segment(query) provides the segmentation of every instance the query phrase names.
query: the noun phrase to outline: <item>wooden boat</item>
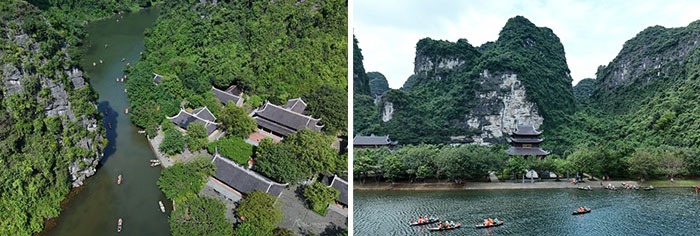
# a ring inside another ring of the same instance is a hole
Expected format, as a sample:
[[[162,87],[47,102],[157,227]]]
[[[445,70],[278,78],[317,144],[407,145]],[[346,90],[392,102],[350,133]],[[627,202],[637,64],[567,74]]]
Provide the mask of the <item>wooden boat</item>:
[[[143,130],[139,130],[138,132],[139,134],[143,134],[147,131]]]
[[[649,187],[644,188],[645,191],[654,190],[655,190],[655,188],[651,186]]]
[[[124,82],[124,78],[121,78],[121,82]]]
[[[572,211],[572,215],[576,215],[589,213],[592,211],[590,210],[592,209],[588,208],[584,211],[578,211],[576,210]]]
[[[100,59],[99,61],[101,65],[103,63],[104,62]]]
[[[592,191],[592,188],[590,189],[586,187],[578,187],[578,190]]]
[[[163,204],[162,201],[157,202],[159,203],[160,209],[163,213],[165,213],[165,209]]]
[[[429,219],[428,221],[423,221],[425,222],[418,223],[418,221],[410,221],[409,224],[411,226],[415,226],[429,224],[434,223],[439,221],[439,217],[437,217],[432,220]]]
[[[486,228],[500,226],[504,224],[504,221],[498,221],[500,222],[489,225],[485,225],[482,223],[476,225],[476,228]]]
[[[97,63],[93,62],[93,66],[96,66],[96,64]]]
[[[437,227],[433,227],[427,228],[431,231],[439,231],[452,230],[460,227],[461,225],[460,223],[456,223],[455,226],[439,228]]]
[[[127,107],[125,110],[126,115],[127,114],[128,114],[129,109]]]
[[[112,129],[112,126],[110,121],[108,124],[109,129]]]
[[[150,166],[153,167],[158,166],[162,163],[158,160],[150,160]]]
[[[119,175],[117,180],[117,184],[120,185],[122,181],[122,175]]]
[[[117,231],[118,233],[121,232],[122,226],[122,218],[119,218],[118,221]]]

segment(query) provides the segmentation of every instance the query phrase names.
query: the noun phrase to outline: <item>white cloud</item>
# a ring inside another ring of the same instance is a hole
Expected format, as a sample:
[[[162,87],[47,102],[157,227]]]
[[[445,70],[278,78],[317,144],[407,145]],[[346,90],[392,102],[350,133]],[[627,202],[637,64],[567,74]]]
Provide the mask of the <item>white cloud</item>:
[[[415,44],[419,39],[427,37],[452,41],[465,37],[472,45],[477,46],[497,39],[499,31],[508,19],[516,15],[523,15],[538,26],[551,28],[560,38],[564,46],[569,67],[575,83],[584,78],[594,78],[598,66],[608,64],[617,54],[625,41],[630,39],[642,30],[650,26],[680,27],[700,18],[700,1],[681,0],[675,1],[580,1],[572,0],[550,1],[469,1],[463,2],[445,1],[389,1],[357,0],[354,3],[354,32],[357,37],[365,59],[364,64],[366,71],[380,71],[388,78],[391,88],[399,88],[413,72],[413,62],[415,55]]]

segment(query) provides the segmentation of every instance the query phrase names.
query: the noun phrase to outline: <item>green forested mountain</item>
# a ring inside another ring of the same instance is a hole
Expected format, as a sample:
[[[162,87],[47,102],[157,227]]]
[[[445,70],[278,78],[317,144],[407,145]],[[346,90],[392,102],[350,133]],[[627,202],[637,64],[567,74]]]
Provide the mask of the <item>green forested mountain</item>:
[[[529,116],[541,115],[545,141],[542,146],[567,160],[559,164],[595,175],[634,177],[656,177],[680,174],[699,175],[700,160],[697,156],[700,143],[700,65],[700,20],[680,28],[649,27],[625,43],[616,58],[607,65],[599,66],[596,79],[584,79],[572,88],[563,48],[551,30],[535,27],[523,17],[516,17],[509,20],[501,32],[498,40],[473,49],[467,46],[459,47],[460,42],[452,43],[425,39],[417,44],[416,69],[404,86],[404,91],[388,90],[380,105],[368,107],[370,125],[354,123],[358,134],[387,134],[403,143],[443,143],[455,141],[455,134],[467,135],[470,130],[460,131],[464,124],[482,126],[481,121],[473,117],[493,117],[483,102],[496,101],[510,104],[517,100],[508,99],[506,88],[512,91],[517,87],[491,86],[474,86],[475,81],[483,85],[484,77],[496,77],[503,81],[511,81],[515,74],[524,85],[527,100],[536,103],[537,110],[529,110]],[[459,60],[460,53],[476,54],[472,62],[467,59]],[[428,43],[441,46],[431,48],[427,54],[422,46]],[[505,107],[518,115],[524,107]],[[458,85],[460,93],[451,92],[448,88]],[[393,117],[386,122],[387,114],[392,109]],[[482,99],[492,96],[501,98],[494,100]],[[489,141],[505,142],[503,137]],[[429,57],[430,53],[441,58],[437,60]],[[441,130],[440,123],[450,128]],[[469,70],[463,65],[474,65]],[[459,121],[464,116],[473,118]]]
[[[368,72],[367,75],[369,77],[369,81],[371,94],[373,96],[377,96],[382,94],[386,91],[390,89],[389,86],[388,82],[386,78],[382,73],[378,72]]]
[[[357,38],[353,34],[353,77],[354,95],[370,95],[370,91],[369,78],[365,72],[361,50],[358,46],[358,42]]]
[[[302,96],[309,105],[309,115],[321,117],[326,131],[336,132],[347,128],[346,104],[347,90],[347,2],[342,0],[320,1],[286,1],[220,1],[216,4],[166,1],[154,27],[146,32],[145,44],[147,48],[140,62],[129,68],[127,86],[130,101],[133,107],[131,118],[134,123],[151,131],[155,129],[164,117],[177,114],[183,99],[188,102],[187,107],[207,106],[217,116],[221,106],[210,92],[211,86],[225,88],[231,85],[238,85],[249,96],[245,103],[255,108],[267,100],[276,104],[284,103],[288,99]],[[160,86],[152,82],[153,72],[164,76]],[[333,101],[338,104],[323,104],[327,101]]]
[[[87,177],[94,174],[107,141],[95,103],[97,96],[78,64],[80,53],[79,47],[85,34],[83,27],[86,22],[112,14],[116,11],[126,11],[151,3],[147,1],[109,1],[105,0],[83,1],[39,1],[8,0],[0,2],[0,58],[3,74],[0,95],[0,180],[0,235],[31,235],[42,230],[45,218],[54,217],[59,214],[61,202],[72,187],[80,186]]]
[[[424,38],[417,43],[414,73],[404,85],[403,90],[391,90],[387,91],[378,107],[370,108],[375,113],[365,112],[368,116],[357,118],[357,106],[355,127],[358,134],[388,134],[401,143],[446,143],[456,136],[467,142],[482,138],[485,142],[497,142],[501,134],[491,135],[493,131],[483,128],[489,122],[488,117],[497,116],[500,111],[504,110],[503,103],[496,100],[515,98],[523,95],[518,91],[526,89],[527,93],[522,93],[535,105],[522,104],[521,108],[537,117],[544,117],[544,127],[554,127],[561,123],[562,117],[574,113],[575,106],[568,67],[565,59],[563,47],[558,38],[550,29],[536,26],[523,17],[517,16],[509,20],[503,28],[497,41],[474,47],[465,38],[454,42]],[[515,76],[515,81],[504,83],[502,78]],[[358,124],[357,120],[365,120],[370,124]],[[355,104],[362,106],[366,103],[356,101]],[[507,122],[516,123],[517,117]],[[494,90],[496,94],[484,96]]]

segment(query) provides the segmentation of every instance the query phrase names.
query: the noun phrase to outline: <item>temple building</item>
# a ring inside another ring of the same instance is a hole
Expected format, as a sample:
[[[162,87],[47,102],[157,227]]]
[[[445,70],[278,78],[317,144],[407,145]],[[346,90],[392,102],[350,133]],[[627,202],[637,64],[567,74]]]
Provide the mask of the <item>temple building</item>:
[[[512,156],[516,155],[525,156],[531,156],[544,157],[551,153],[540,149],[539,144],[544,140],[538,137],[542,133],[541,131],[537,131],[533,125],[519,125],[514,132],[510,133],[510,137],[506,139],[511,146],[511,147],[505,151]]]
[[[214,94],[217,99],[218,100],[225,105],[230,101],[232,101],[236,106],[241,107],[243,106],[244,99],[242,98],[242,94],[243,92],[234,85],[225,90],[221,90],[214,87],[211,88],[211,90]]]
[[[210,177],[210,180],[207,184],[221,194],[234,201],[240,200],[243,196],[243,194],[253,191],[258,190],[277,198],[281,196],[283,191],[289,184],[287,183],[283,184],[275,182],[261,175],[230,160],[216,152],[213,156],[211,162],[217,167],[214,176]]]
[[[154,73],[152,74],[154,75],[153,82],[157,85],[161,82],[162,78],[162,76],[158,74]]]
[[[345,208],[347,208],[348,204],[348,182],[344,179],[340,178],[336,174],[329,185],[339,191],[339,196],[336,200],[336,203],[344,207]]]
[[[254,110],[249,116],[255,120],[259,128],[259,130],[251,135],[246,142],[255,145],[261,140],[266,137],[272,138],[274,141],[278,142],[285,137],[298,131],[304,129],[308,129],[314,131],[321,131],[324,125],[318,125],[320,118],[316,119],[303,113],[308,105],[300,98],[289,99],[286,104],[281,106],[273,104],[267,101],[260,107]]]
[[[216,131],[220,125],[219,123],[215,123],[216,118],[207,107],[200,108],[194,109],[191,113],[183,109],[176,115],[171,117],[165,117],[174,123],[184,132],[186,131],[188,126],[191,122],[195,122],[202,123],[207,130],[208,135],[210,135]]]
[[[385,147],[392,149],[399,143],[396,141],[391,141],[388,135],[384,136],[375,136],[373,133],[369,136],[364,136],[358,135],[354,137],[353,144],[353,148],[360,148],[373,149]]]

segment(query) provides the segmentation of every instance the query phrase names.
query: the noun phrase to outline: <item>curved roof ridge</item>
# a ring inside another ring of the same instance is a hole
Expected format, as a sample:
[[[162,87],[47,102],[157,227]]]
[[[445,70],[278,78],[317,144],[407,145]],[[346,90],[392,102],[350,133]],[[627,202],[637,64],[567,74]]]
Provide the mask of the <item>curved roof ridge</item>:
[[[320,118],[316,118],[318,119],[311,117],[313,116],[306,115],[302,113],[295,112],[290,109],[285,108],[282,106],[271,103],[270,103],[266,101],[267,103],[268,104],[278,108],[281,110],[282,110],[296,114],[305,118],[307,118],[315,121],[319,121],[322,119]],[[264,109],[259,111],[257,112],[262,112]],[[308,121],[307,124],[308,126]],[[266,106],[265,107],[266,109]]]
[[[181,108],[179,112],[176,115],[172,116],[166,116],[166,118],[170,120],[171,119],[173,119],[177,117],[183,112],[189,115],[193,115],[192,114],[188,112]]]
[[[230,160],[226,158],[221,157],[221,156],[218,152],[214,154],[216,159],[217,158],[232,165],[233,166],[238,169],[241,170],[257,179],[262,181],[270,185],[275,185],[284,187],[289,185],[289,183],[281,184],[267,178],[256,172],[249,169],[245,168]],[[269,191],[269,186],[268,189]]]

